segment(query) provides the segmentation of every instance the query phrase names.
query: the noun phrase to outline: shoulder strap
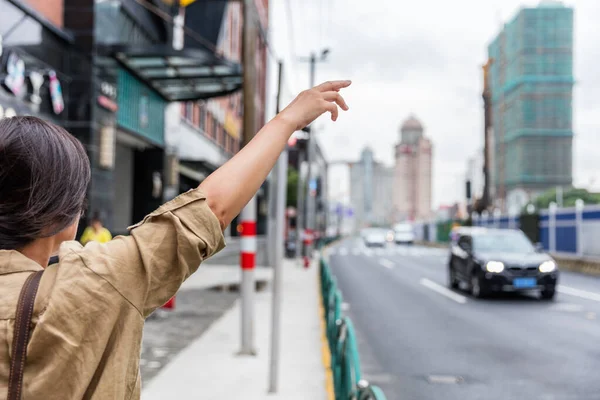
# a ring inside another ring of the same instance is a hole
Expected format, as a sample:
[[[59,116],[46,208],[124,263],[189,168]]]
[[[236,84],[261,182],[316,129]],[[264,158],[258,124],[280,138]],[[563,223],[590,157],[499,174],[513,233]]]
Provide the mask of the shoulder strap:
[[[27,279],[21,291],[17,305],[13,338],[8,390],[8,400],[20,400],[22,394],[23,374],[26,358],[27,349],[30,333],[30,328],[35,300],[43,270],[31,274]]]

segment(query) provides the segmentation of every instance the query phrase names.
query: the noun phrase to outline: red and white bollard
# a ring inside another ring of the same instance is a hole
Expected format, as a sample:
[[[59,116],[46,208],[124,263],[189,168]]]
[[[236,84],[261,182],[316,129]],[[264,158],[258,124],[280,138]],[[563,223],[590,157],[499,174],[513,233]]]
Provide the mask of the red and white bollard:
[[[303,259],[304,268],[308,268],[310,267],[311,257],[310,258],[311,252],[311,247],[313,239],[313,234],[311,230],[307,229],[305,229],[304,233],[303,242],[303,246],[305,250],[305,253]]]
[[[241,216],[241,242],[240,263],[242,276],[241,289],[241,354],[250,355],[255,354],[254,343],[254,302],[255,280],[254,274],[256,253],[257,249],[256,226],[256,195],[246,206],[242,211]]]

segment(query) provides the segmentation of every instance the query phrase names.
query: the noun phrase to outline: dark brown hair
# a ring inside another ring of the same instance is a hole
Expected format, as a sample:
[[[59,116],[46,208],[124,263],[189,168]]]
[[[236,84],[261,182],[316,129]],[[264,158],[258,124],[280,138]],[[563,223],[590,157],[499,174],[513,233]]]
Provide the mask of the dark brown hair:
[[[90,179],[90,164],[84,148],[78,140],[61,127],[34,117],[13,117],[0,120],[0,249],[19,249],[39,238],[51,236],[65,229],[77,219],[84,207],[87,189]]]

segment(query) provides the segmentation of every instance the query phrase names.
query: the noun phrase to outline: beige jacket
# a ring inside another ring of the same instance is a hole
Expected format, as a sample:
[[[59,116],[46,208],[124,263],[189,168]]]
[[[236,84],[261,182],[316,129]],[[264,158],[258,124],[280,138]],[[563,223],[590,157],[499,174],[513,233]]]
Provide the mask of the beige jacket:
[[[118,237],[106,244],[93,242],[84,247],[74,241],[62,244],[59,254],[60,263],[49,266],[44,273],[36,300],[24,378],[23,400],[110,399],[139,399],[141,387],[139,369],[141,341],[145,317],[174,295],[184,280],[196,271],[202,261],[224,247],[224,240],[218,220],[209,208],[202,193],[197,189],[176,198],[145,218],[143,222],[133,227],[129,237]],[[29,274],[42,268],[16,251],[0,251],[0,399],[6,398],[16,305],[21,288]]]

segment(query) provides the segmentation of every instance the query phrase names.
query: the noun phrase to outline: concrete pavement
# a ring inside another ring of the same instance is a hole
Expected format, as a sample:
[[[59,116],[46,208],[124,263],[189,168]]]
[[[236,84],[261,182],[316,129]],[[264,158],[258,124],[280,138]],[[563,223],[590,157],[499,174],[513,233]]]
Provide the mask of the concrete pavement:
[[[600,279],[562,271],[555,302],[540,301],[530,295],[505,295],[483,300],[474,299],[462,291],[447,289],[447,251],[420,247],[390,246],[386,249],[366,250],[359,241],[350,238],[330,250],[330,262],[357,332],[359,350],[365,379],[382,387],[388,399],[431,400],[512,399],[591,400],[599,398],[600,388],[596,375],[599,366],[597,344],[600,334]]]
[[[319,311],[319,294],[316,263],[309,270],[301,269],[294,261],[285,261],[283,271],[283,296],[280,376],[279,393],[267,394],[269,363],[269,347],[271,316],[271,290],[257,294],[255,306],[256,320],[255,329],[257,352],[255,357],[236,355],[240,345],[240,306],[239,302],[198,339],[181,352],[148,383],[144,383],[142,400],[189,399],[225,399],[229,400],[288,399],[299,399],[323,400],[327,399],[325,371],[322,355],[322,335]],[[228,268],[231,275],[236,269],[230,267],[216,268],[222,272],[210,272],[215,266],[203,268],[185,284],[187,289],[207,285],[208,281],[219,284],[226,280],[224,268]],[[256,269],[261,278],[271,280],[271,269]]]

